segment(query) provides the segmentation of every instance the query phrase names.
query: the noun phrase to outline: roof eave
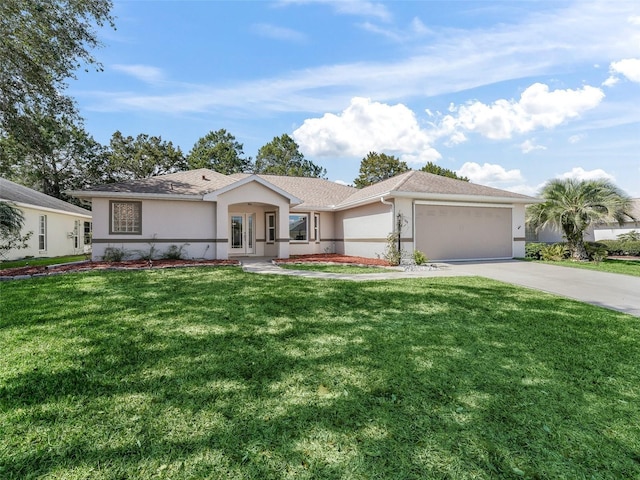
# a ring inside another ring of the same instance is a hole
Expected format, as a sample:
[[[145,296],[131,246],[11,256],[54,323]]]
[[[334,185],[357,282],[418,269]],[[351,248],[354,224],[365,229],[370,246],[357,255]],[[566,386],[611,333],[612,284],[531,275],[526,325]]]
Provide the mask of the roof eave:
[[[10,203],[19,207],[27,208],[35,210],[39,210],[54,213],[67,215],[81,217],[91,219],[92,215],[90,211],[87,211],[87,213],[74,212],[65,210],[42,206],[23,202],[19,202],[11,201]]]
[[[387,195],[400,198],[409,198],[417,200],[434,200],[466,202],[502,203],[501,204],[511,203],[524,204],[531,204],[542,203],[543,200],[532,197],[506,197],[487,195],[453,194],[449,194],[422,192],[402,192],[392,191]],[[377,200],[378,196],[372,200]]]
[[[66,194],[79,198],[134,198],[162,200],[200,201],[204,200],[202,195],[172,194],[148,193],[132,192],[118,192],[96,191],[67,191]]]

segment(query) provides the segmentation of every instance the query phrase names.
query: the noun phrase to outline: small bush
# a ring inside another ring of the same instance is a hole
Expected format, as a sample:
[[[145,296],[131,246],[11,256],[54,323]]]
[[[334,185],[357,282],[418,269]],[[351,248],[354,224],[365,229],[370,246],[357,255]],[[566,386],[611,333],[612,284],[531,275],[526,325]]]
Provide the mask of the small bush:
[[[399,233],[390,233],[387,238],[387,244],[386,249],[382,257],[392,265],[400,265],[402,258],[403,251],[398,248],[398,243]]]
[[[636,231],[637,230],[633,230],[631,231],[623,234],[617,235],[617,239],[624,242],[635,242],[640,241],[640,232]]]
[[[183,251],[184,245],[180,246],[174,245],[172,243],[164,253],[162,256],[163,259],[166,259],[179,260],[183,258]]]
[[[614,240],[602,240],[598,243],[605,245],[609,255],[616,256],[640,256],[640,241]]]
[[[427,262],[429,260],[428,259],[424,253],[418,250],[415,250],[413,254],[413,258],[416,265],[421,265]]]
[[[607,257],[608,253],[606,245],[598,242],[585,242],[585,247],[589,256],[589,259],[597,263],[599,263]]]
[[[568,250],[565,243],[557,243],[556,244],[544,245],[540,252],[541,259],[545,261],[560,261],[568,257]]]
[[[529,242],[531,243],[526,243],[525,248],[525,258],[540,260],[541,258],[541,251],[547,244],[543,243]]]
[[[103,261],[112,262],[119,262],[124,260],[131,255],[123,248],[111,247],[107,247],[105,250],[103,257],[102,256]]]

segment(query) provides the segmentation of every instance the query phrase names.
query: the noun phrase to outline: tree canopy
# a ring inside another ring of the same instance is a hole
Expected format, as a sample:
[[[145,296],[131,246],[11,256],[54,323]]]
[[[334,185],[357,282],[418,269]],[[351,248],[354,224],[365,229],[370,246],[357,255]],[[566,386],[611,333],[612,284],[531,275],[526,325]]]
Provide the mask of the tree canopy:
[[[573,259],[578,260],[588,260],[588,256],[584,242],[584,232],[592,224],[615,221],[621,224],[628,219],[634,219],[631,213],[632,199],[609,180],[591,180],[581,181],[574,179],[555,179],[548,182],[543,188],[540,195],[544,202],[530,206],[527,210],[527,224],[538,231],[542,228],[549,227],[562,232],[566,240]]]
[[[446,177],[464,181],[469,182],[469,178],[462,176],[458,176],[456,172],[454,171],[437,165],[432,162],[428,162],[427,164],[420,169],[421,171],[438,175]]]
[[[361,160],[359,175],[354,181],[355,188],[362,188],[379,182],[410,170],[406,162],[400,160],[394,156],[375,152],[369,152],[367,156]]]
[[[26,248],[26,243],[33,233],[29,232],[23,235],[21,231],[25,221],[24,215],[21,210],[11,203],[0,200],[0,258],[8,251],[14,249]]]
[[[175,149],[171,141],[167,142],[162,140],[160,136],[150,136],[146,134],[139,134],[135,139],[131,136],[123,136],[120,131],[116,131],[111,139],[107,155],[108,161],[105,174],[107,182],[115,182],[139,179],[181,171],[186,169],[186,161],[179,147]]]
[[[279,137],[274,137],[272,141],[261,147],[258,152],[255,163],[253,168],[255,173],[279,175],[322,178],[326,178],[326,169],[304,158],[303,154],[299,151],[299,147],[295,141],[286,133]]]
[[[235,137],[229,133],[224,128],[216,131],[211,131],[206,135],[197,141],[187,156],[186,160],[189,169],[206,168],[225,174],[243,173],[251,170],[252,165],[250,159],[243,158],[244,153],[242,144],[236,141]]]
[[[107,24],[114,25],[110,11],[112,7],[112,0],[1,0],[0,5],[0,130],[9,135],[26,147],[38,148],[38,122],[33,119],[34,112],[54,117],[58,115],[77,116],[73,100],[63,94],[67,86],[66,79],[75,78],[75,71],[84,65],[101,68],[90,50],[100,45],[95,28]]]

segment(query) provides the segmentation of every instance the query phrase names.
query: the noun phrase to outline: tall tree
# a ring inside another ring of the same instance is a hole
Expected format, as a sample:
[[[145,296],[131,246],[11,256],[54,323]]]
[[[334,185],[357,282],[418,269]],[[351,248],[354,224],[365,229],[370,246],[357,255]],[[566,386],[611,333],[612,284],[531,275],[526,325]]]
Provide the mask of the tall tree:
[[[185,159],[179,147],[174,149],[173,143],[164,141],[158,136],[150,136],[146,134],[139,134],[135,139],[130,136],[123,136],[121,132],[116,131],[111,138],[108,155],[108,165],[106,173],[107,181],[112,182],[140,179],[185,170],[187,166]]]
[[[611,182],[607,180],[593,180],[581,181],[574,179],[555,179],[548,182],[543,188],[540,195],[544,202],[530,206],[527,210],[527,224],[537,230],[546,227],[550,227],[562,232],[566,240],[573,259],[578,260],[588,260],[588,256],[584,242],[584,232],[590,225],[602,222],[615,221],[622,224],[629,218],[634,219],[631,213],[632,199]]]
[[[107,24],[114,25],[110,11],[112,7],[112,0],[1,0],[0,5],[0,130],[24,145],[34,148],[38,148],[38,122],[33,119],[33,112],[44,112],[51,116],[63,114],[70,116],[77,115],[73,100],[63,94],[67,86],[66,80],[75,77],[75,73],[82,65],[100,67],[90,50],[100,45],[95,28]]]
[[[369,152],[366,157],[362,159],[360,166],[359,175],[354,181],[355,188],[362,188],[379,182],[410,170],[406,162],[400,160],[394,156],[375,152]]]
[[[469,178],[462,176],[458,176],[456,172],[443,167],[438,166],[432,162],[428,162],[427,164],[420,169],[422,171],[446,177],[464,181],[469,182],[470,180]]]
[[[326,178],[326,169],[304,158],[303,154],[299,151],[299,147],[295,141],[286,133],[281,136],[276,138],[259,149],[254,166],[254,172],[257,173],[290,176]]]
[[[251,170],[251,159],[243,158],[244,153],[242,144],[236,141],[235,137],[229,133],[224,128],[217,131],[211,131],[206,135],[198,140],[186,158],[189,169],[208,168],[223,174],[243,173]]]
[[[34,115],[32,118],[33,130],[31,134],[39,148],[26,145],[12,135],[0,136],[0,175],[11,180],[47,194],[68,201],[75,201],[64,195],[64,190],[79,189],[94,183],[101,183],[92,172],[93,166],[104,161],[103,154],[104,148],[97,142],[72,118],[64,116],[53,117],[44,115]]]

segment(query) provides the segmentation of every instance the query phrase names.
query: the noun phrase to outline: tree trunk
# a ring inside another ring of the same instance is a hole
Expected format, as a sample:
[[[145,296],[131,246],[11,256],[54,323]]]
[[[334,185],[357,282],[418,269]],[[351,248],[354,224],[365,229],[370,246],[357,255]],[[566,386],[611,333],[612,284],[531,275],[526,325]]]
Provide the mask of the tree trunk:
[[[569,240],[569,246],[572,259],[578,261],[589,261],[589,256],[586,249],[583,238],[581,236],[579,237],[572,240],[574,241]]]

